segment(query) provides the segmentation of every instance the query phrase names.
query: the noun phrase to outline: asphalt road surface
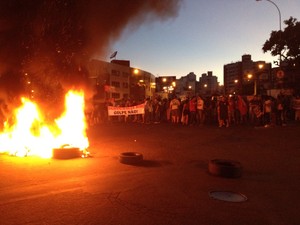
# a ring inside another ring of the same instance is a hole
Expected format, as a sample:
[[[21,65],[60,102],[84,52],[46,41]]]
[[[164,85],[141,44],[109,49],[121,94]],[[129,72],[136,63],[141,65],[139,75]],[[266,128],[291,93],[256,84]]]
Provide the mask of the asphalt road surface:
[[[0,154],[0,225],[27,225],[93,224],[114,225],[206,225],[300,225],[299,207],[300,175],[300,124],[291,123],[284,127],[258,128],[247,126],[220,128],[212,126],[196,127],[185,127],[168,124],[130,124],[117,123],[97,125],[88,131],[91,157],[63,160],[32,157],[20,158]],[[238,178],[225,178],[208,174],[208,162],[213,159],[222,159],[239,161],[243,167],[242,176]],[[247,197],[247,201],[238,203],[211,198],[210,191],[215,191],[240,193]],[[119,162],[120,153],[129,151],[143,153],[144,161],[138,165],[127,165]]]

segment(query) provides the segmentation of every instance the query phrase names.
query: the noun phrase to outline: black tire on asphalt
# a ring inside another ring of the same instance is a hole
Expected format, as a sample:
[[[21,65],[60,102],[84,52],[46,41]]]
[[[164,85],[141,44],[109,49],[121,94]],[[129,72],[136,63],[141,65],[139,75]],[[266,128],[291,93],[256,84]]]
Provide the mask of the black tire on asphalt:
[[[53,149],[53,153],[52,155],[54,159],[68,159],[77,158],[81,156],[81,152],[79,148],[73,147],[71,148],[55,148]]]
[[[120,163],[127,164],[137,164],[141,163],[143,159],[143,155],[139,153],[135,152],[124,152],[122,153],[121,153],[119,157]]]
[[[240,162],[235,161],[231,160],[218,159],[214,159],[209,161],[208,169],[209,173],[215,176],[218,176],[228,178],[238,178],[242,176],[242,166]]]

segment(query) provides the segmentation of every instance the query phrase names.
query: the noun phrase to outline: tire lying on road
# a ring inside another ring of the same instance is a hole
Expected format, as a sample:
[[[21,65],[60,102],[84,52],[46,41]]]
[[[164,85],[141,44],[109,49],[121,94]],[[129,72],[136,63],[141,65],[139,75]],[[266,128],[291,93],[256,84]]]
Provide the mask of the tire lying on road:
[[[119,159],[121,163],[126,164],[137,164],[141,163],[143,159],[143,155],[139,153],[135,152],[124,152],[120,154]]]
[[[240,162],[235,161],[231,160],[218,159],[214,159],[209,161],[208,170],[209,173],[215,176],[218,176],[228,178],[237,178],[241,177],[242,173],[242,166]]]
[[[59,148],[54,148],[52,154],[53,152],[52,157],[55,159],[69,159],[76,158],[81,156],[81,152],[79,148],[75,147],[68,147],[66,148],[63,147]]]

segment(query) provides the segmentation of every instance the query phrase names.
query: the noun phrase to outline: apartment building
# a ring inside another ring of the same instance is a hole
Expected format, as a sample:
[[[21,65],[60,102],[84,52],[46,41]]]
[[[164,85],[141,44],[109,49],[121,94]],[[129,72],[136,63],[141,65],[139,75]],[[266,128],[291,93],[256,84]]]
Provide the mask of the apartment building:
[[[271,63],[267,63],[264,61],[252,61],[251,56],[247,54],[242,56],[242,60],[240,61],[224,65],[224,86],[225,94],[240,94],[245,95],[266,94],[266,90],[268,89],[271,84],[272,80],[271,73],[272,68]]]
[[[155,91],[155,77],[150,73],[146,71],[139,69],[130,67],[130,60],[112,60],[111,62],[107,62],[99,60],[91,60],[88,65],[89,75],[90,80],[94,89],[95,95],[94,95],[98,102],[103,102],[107,99],[113,98],[114,100],[129,99],[127,98],[138,100],[153,96]]]

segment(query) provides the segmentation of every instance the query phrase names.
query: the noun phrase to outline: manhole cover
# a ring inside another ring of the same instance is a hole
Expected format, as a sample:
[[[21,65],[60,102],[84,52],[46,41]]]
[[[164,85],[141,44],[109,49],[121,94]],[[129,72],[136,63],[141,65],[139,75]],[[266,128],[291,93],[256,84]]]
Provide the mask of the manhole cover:
[[[243,202],[247,201],[247,197],[244,195],[243,194],[229,191],[211,191],[210,193],[209,191],[209,196],[213,199],[229,202]]]

